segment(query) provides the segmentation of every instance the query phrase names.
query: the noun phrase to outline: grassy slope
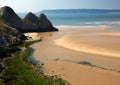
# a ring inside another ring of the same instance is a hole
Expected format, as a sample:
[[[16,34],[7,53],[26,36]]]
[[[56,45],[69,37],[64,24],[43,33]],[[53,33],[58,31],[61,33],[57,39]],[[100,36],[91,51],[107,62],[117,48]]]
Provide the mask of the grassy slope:
[[[2,78],[4,83],[6,83],[8,85],[68,85],[67,83],[60,78],[56,78],[47,76],[44,76],[41,72],[40,74],[40,71],[38,75],[37,72],[34,71],[35,68],[37,68],[28,62],[26,60],[30,54],[31,53],[31,49],[33,49],[28,47],[25,51],[20,51],[15,53],[15,57],[11,59],[7,59],[5,62],[6,65],[8,69],[7,69]],[[35,41],[33,42],[31,42],[27,43],[27,47],[28,46],[34,43],[35,42],[37,42]]]

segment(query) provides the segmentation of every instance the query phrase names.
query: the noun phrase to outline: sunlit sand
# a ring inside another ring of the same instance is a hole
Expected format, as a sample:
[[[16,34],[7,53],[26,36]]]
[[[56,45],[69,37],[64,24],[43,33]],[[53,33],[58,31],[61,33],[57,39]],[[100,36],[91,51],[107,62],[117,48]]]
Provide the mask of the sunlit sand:
[[[78,51],[80,51],[88,53],[103,55],[116,57],[120,57],[120,48],[119,44],[120,42],[120,38],[115,38],[102,36],[95,34],[95,35],[91,33],[89,34],[84,35],[86,34],[76,34],[66,35],[55,41],[55,43],[63,47]],[[112,36],[113,35],[108,33],[105,34],[108,35]],[[114,34],[113,34],[114,37],[116,35]],[[118,35],[117,33],[116,36]],[[105,35],[104,33],[103,35]]]
[[[120,72],[119,74],[120,68],[120,47],[119,42],[120,44],[120,38],[118,30],[117,33],[114,31],[104,28],[76,28],[70,28],[72,29],[67,28],[63,28],[58,32],[42,33],[38,33],[39,37],[42,38],[42,41],[38,43],[33,44],[31,47],[35,49],[35,51],[33,55],[34,58],[44,63],[44,71],[46,75],[52,75],[50,76],[57,75],[60,77],[61,77],[73,85],[119,85],[120,83]],[[79,64],[77,63],[81,61],[86,61],[91,63],[97,67],[94,67]],[[106,71],[105,69],[101,69],[101,68],[106,68]],[[102,67],[100,68],[96,68],[98,67]]]

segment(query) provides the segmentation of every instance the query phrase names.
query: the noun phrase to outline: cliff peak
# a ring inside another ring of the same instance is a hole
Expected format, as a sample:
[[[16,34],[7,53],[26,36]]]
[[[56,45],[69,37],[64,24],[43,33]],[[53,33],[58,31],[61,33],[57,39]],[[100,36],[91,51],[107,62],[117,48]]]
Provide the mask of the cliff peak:
[[[39,18],[38,16],[39,21],[38,25],[41,30],[47,30],[58,31],[58,29],[54,28],[51,22],[46,16],[46,15],[42,13],[43,14],[40,14]]]
[[[0,22],[2,22],[7,25],[18,30],[22,32],[42,32],[46,31],[44,32],[51,31],[58,31],[58,29],[54,28],[51,22],[49,21],[51,20],[48,20],[45,14],[40,14],[40,16],[38,17],[31,12],[28,13],[23,20],[15,13],[13,9],[7,6],[5,6],[1,8],[0,11]]]
[[[33,23],[36,23],[38,21],[38,17],[31,12],[29,12],[29,14],[28,12],[24,18],[24,21],[29,21]]]
[[[8,13],[9,14],[14,12],[13,9],[7,6],[3,6],[5,7],[1,7],[0,11],[0,15],[1,17],[6,15]]]
[[[7,6],[3,7],[0,9],[0,17],[4,22],[6,24],[9,26],[16,28],[20,28],[22,24],[22,21],[19,17],[14,11],[13,9]]]

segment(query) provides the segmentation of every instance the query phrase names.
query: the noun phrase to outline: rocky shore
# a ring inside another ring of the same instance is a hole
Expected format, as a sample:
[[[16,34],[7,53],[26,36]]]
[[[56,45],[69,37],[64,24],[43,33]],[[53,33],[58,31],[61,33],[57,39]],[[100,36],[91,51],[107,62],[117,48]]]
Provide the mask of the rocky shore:
[[[28,37],[22,33],[40,32],[58,31],[58,29],[54,27],[53,26],[50,20],[48,20],[45,14],[39,14],[41,15],[37,17],[37,16],[30,12],[26,15],[24,19],[22,19],[15,13],[13,9],[7,6],[0,8],[0,85],[38,85],[42,84],[43,85],[65,85],[69,85],[68,83],[60,78],[52,76],[53,77],[44,75],[41,71],[43,71],[40,69],[43,64],[32,57],[32,55],[34,51],[33,49],[29,47],[33,43],[41,41],[40,39],[29,41],[28,39],[31,39],[31,37]],[[36,66],[37,64],[37,68]],[[26,41],[27,40],[27,43]]]
[[[45,14],[40,14],[40,16],[38,17],[32,13],[30,12],[26,15],[24,19],[22,19],[15,13],[13,9],[7,6],[0,8],[0,59],[7,58],[5,57],[10,57],[13,55],[11,54],[19,50],[21,50],[16,46],[23,45],[24,45],[24,43],[27,38],[23,33],[28,32],[44,32],[53,31],[57,31],[59,30],[54,27],[53,26],[50,20],[48,20]],[[1,64],[0,66],[1,72],[3,68],[3,67]]]

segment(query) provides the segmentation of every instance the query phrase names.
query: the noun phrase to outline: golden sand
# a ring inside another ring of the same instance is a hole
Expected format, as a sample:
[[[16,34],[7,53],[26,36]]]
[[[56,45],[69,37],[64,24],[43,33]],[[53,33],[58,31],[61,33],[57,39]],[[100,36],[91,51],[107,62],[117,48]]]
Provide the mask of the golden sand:
[[[25,36],[29,36],[29,40],[31,41],[32,40],[37,40],[41,38],[39,34],[40,33],[25,33]]]
[[[42,41],[38,43],[33,44],[32,47],[33,49],[34,47],[35,51],[33,55],[34,58],[44,63],[45,64],[44,66],[45,74],[50,75],[58,75],[73,85],[120,85],[120,73],[116,71],[120,71],[120,44],[119,46],[120,40],[120,36],[118,36],[119,33],[117,30],[118,34],[116,35],[115,31],[110,31],[112,30],[101,28],[77,28],[71,29],[62,29],[58,32],[40,33],[39,34],[41,38],[42,36]],[[76,62],[80,62],[81,61],[86,61],[91,63],[94,65],[96,65],[96,67],[92,67],[79,64]],[[96,68],[99,67],[107,68],[107,70],[104,70],[100,68]]]
[[[78,51],[89,53],[103,55],[116,57],[120,57],[120,46],[118,46],[120,42],[120,38],[110,38],[110,36],[108,40],[108,37],[100,36],[96,35],[96,34],[91,36],[91,34],[90,34],[86,36],[86,35],[84,36],[80,34],[74,34],[74,37],[71,33],[71,35],[66,35],[62,37],[59,39],[55,40],[55,42],[56,44],[66,48]]]
[[[120,37],[120,32],[110,32],[108,33],[98,33],[101,35],[111,36],[116,37]]]
[[[119,85],[120,83],[120,74],[112,72],[99,69],[88,67],[81,65],[71,62],[58,61],[56,62],[57,61],[52,62],[54,61],[45,63],[45,66],[48,70],[49,68],[48,73],[46,71],[46,74],[51,75],[58,75],[69,82],[70,84],[75,85]]]

